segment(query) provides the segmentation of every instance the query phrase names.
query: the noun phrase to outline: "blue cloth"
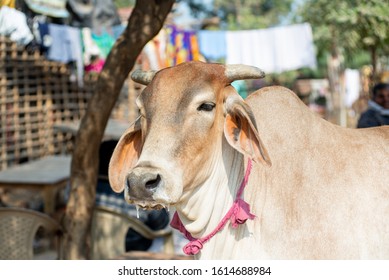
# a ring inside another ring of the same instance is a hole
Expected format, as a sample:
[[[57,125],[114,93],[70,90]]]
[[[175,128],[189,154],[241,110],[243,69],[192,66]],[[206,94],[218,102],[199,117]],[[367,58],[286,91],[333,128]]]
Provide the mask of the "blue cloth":
[[[79,85],[82,86],[83,78],[83,61],[82,50],[81,31],[77,28],[72,27],[64,25],[50,24],[48,26],[49,33],[52,39],[52,43],[48,51],[47,57],[51,60],[60,62],[65,63],[72,62],[76,62],[77,70],[77,76]]]
[[[208,60],[214,61],[226,57],[227,52],[226,51],[226,31],[213,31],[205,30],[203,31],[199,31],[198,34],[199,45],[200,53]]]
[[[369,104],[369,108],[364,112],[361,115],[359,120],[358,121],[357,128],[364,128],[380,126],[385,125],[389,125],[389,109],[385,109],[373,101],[370,100],[368,104]]]
[[[122,25],[115,25],[117,26],[113,26],[112,29],[113,36],[115,40],[122,34],[126,27]]]
[[[40,42],[42,52],[46,54],[48,51],[52,43],[52,39],[49,34],[49,28],[47,23],[39,23],[38,26],[40,38]]]
[[[52,44],[49,50],[48,55],[48,59],[60,62],[67,63],[71,61],[76,61],[77,56],[73,48],[76,49],[77,47],[75,43],[78,43],[81,47],[81,42],[72,42],[71,40],[73,39],[68,32],[71,28],[69,26],[53,24],[49,24],[48,27],[50,36],[52,37]]]

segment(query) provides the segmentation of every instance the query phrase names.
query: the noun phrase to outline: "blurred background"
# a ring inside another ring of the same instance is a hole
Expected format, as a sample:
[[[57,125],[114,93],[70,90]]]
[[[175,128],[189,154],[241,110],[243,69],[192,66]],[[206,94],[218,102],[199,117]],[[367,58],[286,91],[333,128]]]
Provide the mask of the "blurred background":
[[[267,75],[265,81],[247,81],[234,84],[244,96],[265,85],[283,85],[295,91],[310,108],[332,122],[346,127],[355,127],[358,116],[366,109],[372,84],[389,81],[388,63],[389,5],[385,0],[366,1],[292,0],[236,0],[232,1],[218,0],[178,0],[174,6],[160,33],[144,49],[138,61],[141,68],[156,70],[191,60],[226,63],[242,63],[256,66],[263,69]],[[45,59],[64,63],[70,67],[72,81],[76,80],[79,87],[90,86],[87,81],[102,69],[104,61],[115,41],[124,29],[135,4],[134,0],[85,1],[69,0],[42,1],[26,0],[3,0],[0,25],[0,34],[26,48],[29,54],[37,49]],[[9,8],[22,12],[24,20],[16,22]],[[132,112],[119,112],[130,115],[130,119],[134,117]],[[2,48],[2,60],[7,55]],[[60,36],[66,31],[70,36]],[[68,50],[63,44],[68,44]]]

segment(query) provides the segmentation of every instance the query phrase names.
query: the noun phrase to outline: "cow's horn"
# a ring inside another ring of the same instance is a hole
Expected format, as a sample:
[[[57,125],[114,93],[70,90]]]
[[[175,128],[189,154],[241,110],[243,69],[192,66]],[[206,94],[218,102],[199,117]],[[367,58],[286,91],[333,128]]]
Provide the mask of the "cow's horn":
[[[148,85],[152,80],[156,72],[157,71],[152,70],[148,71],[144,71],[139,69],[136,69],[131,75],[132,80],[136,82],[144,85]]]
[[[230,65],[226,65],[225,73],[226,77],[230,80],[230,82],[237,80],[256,79],[264,78],[266,73],[257,67],[240,64],[232,64]]]

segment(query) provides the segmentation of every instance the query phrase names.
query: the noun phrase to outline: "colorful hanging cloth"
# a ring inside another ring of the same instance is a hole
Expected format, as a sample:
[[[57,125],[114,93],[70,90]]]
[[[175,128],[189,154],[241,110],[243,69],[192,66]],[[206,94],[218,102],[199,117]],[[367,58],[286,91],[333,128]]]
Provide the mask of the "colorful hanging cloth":
[[[168,39],[167,38],[166,55],[166,60],[167,66],[173,66],[184,62],[191,61],[195,61],[200,59],[199,47],[198,43],[197,34],[193,31],[182,30],[177,28],[176,26],[169,26],[166,28]]]

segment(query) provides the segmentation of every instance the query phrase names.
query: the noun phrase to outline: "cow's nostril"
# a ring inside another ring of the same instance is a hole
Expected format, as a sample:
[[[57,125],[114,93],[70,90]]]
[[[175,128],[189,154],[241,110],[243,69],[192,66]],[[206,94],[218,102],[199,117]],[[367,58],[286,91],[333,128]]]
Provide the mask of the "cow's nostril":
[[[156,175],[158,176],[154,179],[147,181],[145,184],[146,189],[155,189],[160,184],[161,180],[161,178],[159,174]]]
[[[128,196],[132,198],[145,200],[146,199],[150,199],[157,188],[164,184],[163,183],[162,176],[153,170],[150,171],[144,168],[137,168],[127,175],[126,182],[127,186],[126,189]]]

